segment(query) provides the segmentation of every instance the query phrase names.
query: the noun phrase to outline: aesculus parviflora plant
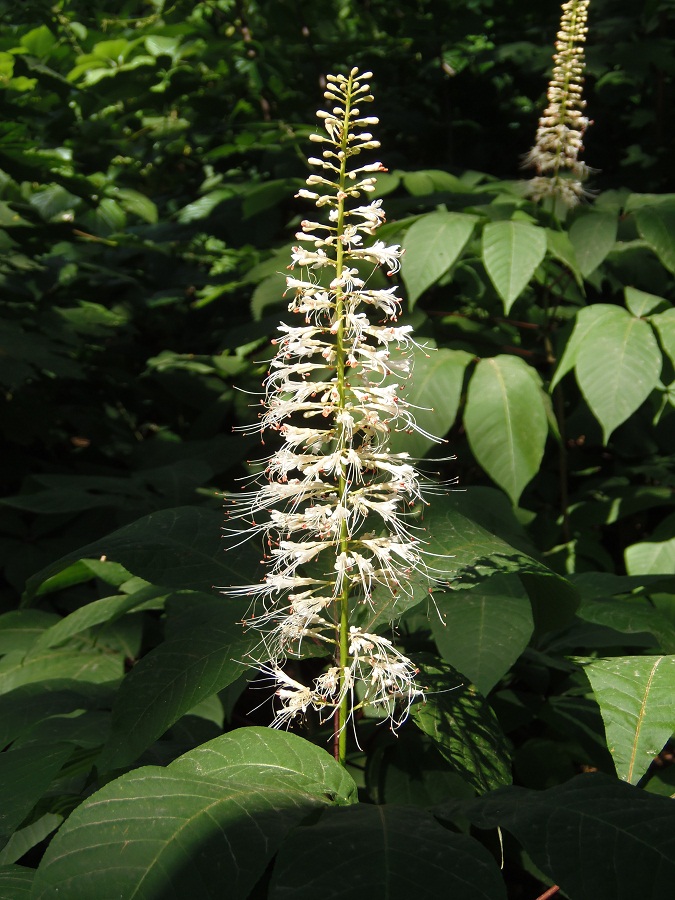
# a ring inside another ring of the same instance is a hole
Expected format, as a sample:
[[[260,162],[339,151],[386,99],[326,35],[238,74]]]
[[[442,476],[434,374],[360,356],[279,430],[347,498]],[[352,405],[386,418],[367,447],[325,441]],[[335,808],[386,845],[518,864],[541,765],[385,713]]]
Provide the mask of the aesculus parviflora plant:
[[[345,759],[347,724],[356,711],[370,706],[396,726],[405,718],[412,703],[423,696],[414,664],[396,648],[391,640],[355,624],[359,611],[383,601],[394,605],[398,594],[411,591],[411,575],[416,571],[427,572],[419,527],[410,520],[422,497],[422,481],[407,453],[389,451],[390,432],[418,428],[402,394],[412,367],[411,325],[396,325],[401,306],[394,287],[368,288],[374,270],[384,266],[389,276],[399,270],[400,246],[363,240],[375,234],[385,218],[381,200],[363,203],[375,187],[375,173],[386,170],[379,161],[359,165],[360,154],[380,147],[368,129],[379,121],[361,109],[372,100],[366,80],[372,76],[354,69],[347,75],[328,76],[325,95],[330,111],[318,111],[326,133],[310,135],[323,153],[308,160],[315,170],[297,196],[314,201],[319,210],[328,210],[327,222],[303,220],[289,268],[300,272],[287,278],[290,311],[302,318],[301,324],[281,325],[266,380],[260,422],[249,429],[277,434],[281,444],[250,477],[251,490],[227,496],[230,517],[238,519],[238,527],[229,529],[239,540],[262,535],[267,573],[261,583],[230,588],[225,593],[251,595],[253,612],[245,625],[262,631],[257,666],[275,682],[280,703],[273,724],[282,727],[313,708],[324,722],[333,716],[336,758]],[[301,654],[309,642],[323,647],[331,662],[309,687],[291,678],[283,667],[288,654]]]

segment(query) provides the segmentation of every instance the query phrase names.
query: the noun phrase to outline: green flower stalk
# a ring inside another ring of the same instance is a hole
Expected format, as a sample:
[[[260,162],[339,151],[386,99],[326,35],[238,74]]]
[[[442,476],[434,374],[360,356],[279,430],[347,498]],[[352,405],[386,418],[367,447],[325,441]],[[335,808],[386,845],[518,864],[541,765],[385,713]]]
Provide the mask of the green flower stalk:
[[[576,206],[586,195],[583,184],[591,169],[578,158],[583,148],[583,137],[590,120],[583,114],[586,104],[582,97],[585,64],[583,46],[588,30],[586,26],[589,0],[569,0],[562,5],[562,17],[555,47],[553,75],[547,90],[548,105],[539,121],[535,145],[524,158],[523,167],[534,167],[538,174],[526,184],[528,196],[535,201],[548,197],[561,200],[566,207]]]
[[[348,76],[328,76],[325,96],[330,110],[317,112],[326,133],[310,135],[322,155],[308,159],[315,170],[297,196],[314,201],[317,208],[328,211],[327,222],[304,220],[289,268],[300,272],[288,277],[289,311],[300,317],[301,324],[281,324],[265,385],[261,422],[250,430],[277,433],[282,445],[261,463],[264,470],[252,477],[253,489],[229,498],[230,514],[241,521],[233,534],[263,537],[267,572],[261,584],[229,588],[229,593],[252,596],[253,615],[246,624],[261,630],[261,669],[275,681],[280,707],[273,724],[282,727],[313,708],[324,722],[334,716],[340,759],[344,761],[347,723],[357,709],[375,708],[396,727],[423,693],[415,681],[416,667],[388,639],[355,625],[355,613],[395,602],[396,595],[411,591],[411,578],[418,569],[426,573],[420,539],[410,517],[422,497],[421,481],[407,453],[392,453],[388,447],[391,429],[409,431],[417,427],[402,392],[412,369],[412,327],[396,325],[401,306],[394,287],[370,288],[366,285],[375,268],[384,267],[390,275],[398,270],[402,249],[379,241],[363,244],[386,219],[379,199],[365,204],[363,198],[375,190],[375,173],[386,171],[380,162],[358,164],[361,153],[380,147],[368,129],[379,121],[361,111],[373,99],[365,82],[372,75],[353,69]],[[308,643],[323,649],[333,662],[309,687],[294,680],[283,670],[287,656],[300,654]]]

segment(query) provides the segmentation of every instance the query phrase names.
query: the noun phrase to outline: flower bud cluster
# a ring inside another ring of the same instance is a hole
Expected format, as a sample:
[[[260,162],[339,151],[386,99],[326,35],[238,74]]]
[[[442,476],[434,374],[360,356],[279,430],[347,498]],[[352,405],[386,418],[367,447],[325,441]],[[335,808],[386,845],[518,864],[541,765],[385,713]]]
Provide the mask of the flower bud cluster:
[[[386,219],[381,200],[365,201],[375,187],[375,173],[386,170],[379,162],[359,164],[360,153],[380,147],[368,129],[379,121],[361,110],[373,99],[365,82],[372,75],[353,69],[349,75],[327,76],[326,109],[318,112],[325,131],[310,138],[323,152],[308,161],[315,171],[297,195],[328,211],[327,222],[302,220],[287,279],[289,310],[300,318],[300,324],[279,326],[275,353],[265,380],[260,423],[250,430],[275,433],[278,447],[261,465],[263,470],[251,476],[253,489],[228,497],[229,513],[241,523],[232,533],[261,536],[267,573],[259,584],[230,588],[228,592],[252,596],[252,615],[246,625],[261,629],[266,673],[276,684],[280,707],[274,725],[285,725],[311,708],[326,720],[336,709],[374,707],[397,724],[422,692],[415,684],[415,666],[386,639],[353,625],[355,611],[369,612],[393,602],[400,592],[409,592],[412,572],[423,567],[419,538],[409,518],[413,507],[422,500],[420,479],[408,455],[388,451],[390,432],[417,428],[403,390],[411,371],[411,327],[396,325],[400,309],[395,287],[367,288],[367,281],[378,266],[393,274],[399,269],[402,250],[378,240],[366,242]],[[305,653],[311,644],[312,655],[332,656],[332,665],[307,688],[284,672],[286,656]],[[343,730],[347,717],[341,716],[338,728]]]
[[[586,195],[582,184],[591,170],[578,156],[583,149],[583,136],[590,122],[584,113],[586,103],[582,97],[585,64],[583,47],[588,29],[586,25],[589,0],[569,0],[562,5],[562,17],[556,43],[553,74],[547,92],[548,105],[539,121],[535,145],[524,159],[524,167],[535,167],[538,175],[528,182],[528,196],[535,200],[550,196],[558,198],[567,206],[575,206]]]

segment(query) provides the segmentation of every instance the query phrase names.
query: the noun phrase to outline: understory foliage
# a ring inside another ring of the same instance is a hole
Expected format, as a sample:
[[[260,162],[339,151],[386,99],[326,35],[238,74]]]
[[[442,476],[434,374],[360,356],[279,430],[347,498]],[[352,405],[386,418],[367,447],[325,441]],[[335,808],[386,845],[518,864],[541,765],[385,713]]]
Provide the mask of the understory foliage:
[[[572,0],[558,4],[433,0],[417,4],[198,2],[56,0],[0,6],[0,304],[2,474],[0,624],[0,897],[4,898],[334,898],[374,896],[497,900],[557,895],[579,900],[668,896],[675,879],[675,702],[675,195],[667,193],[673,154],[673,4]],[[348,117],[346,86],[368,68],[375,102]],[[312,138],[316,99],[325,92],[324,134]]]

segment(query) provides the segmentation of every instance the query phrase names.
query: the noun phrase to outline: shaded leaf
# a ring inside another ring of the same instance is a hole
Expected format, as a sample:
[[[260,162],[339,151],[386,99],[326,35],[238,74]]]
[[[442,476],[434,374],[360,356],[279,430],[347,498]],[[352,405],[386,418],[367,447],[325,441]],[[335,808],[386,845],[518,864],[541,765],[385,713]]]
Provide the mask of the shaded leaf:
[[[346,896],[385,897],[389,900],[408,900],[411,896],[436,900],[447,895],[456,900],[505,900],[506,892],[498,866],[487,851],[472,838],[449,831],[438,824],[430,813],[418,809],[392,806],[359,805],[345,809],[327,809],[316,824],[293,831],[281,847],[274,865],[269,895],[271,900],[312,900],[320,896],[325,900],[344,900]]]
[[[479,587],[473,588],[467,595],[463,592],[435,594],[434,599],[441,617],[431,614],[430,623],[436,644],[443,659],[470,679],[482,694],[486,695],[516,660],[527,645],[533,631],[533,620],[530,600],[519,579],[512,575],[495,575]]]
[[[655,252],[664,266],[671,272],[675,274],[675,210],[672,206],[658,205],[651,207],[644,207],[636,211],[635,216],[640,235]]]
[[[514,835],[537,866],[574,900],[633,900],[637,897],[667,897],[675,880],[675,834],[672,829],[673,807],[669,799],[650,795],[639,789],[599,773],[579,775],[561,785],[542,791],[508,788],[478,800],[444,806],[439,816],[465,815],[479,828],[504,828]]]
[[[0,754],[0,795],[4,798],[0,812],[0,844],[4,842],[28,814],[45,792],[72,752],[72,747],[67,744],[36,744],[14,750],[8,750]]]
[[[244,630],[240,622],[248,606],[248,601],[223,600],[218,611],[206,622],[187,627],[178,635],[165,641],[141,659],[124,679],[115,698],[110,736],[99,761],[101,769],[119,768],[132,762],[182,716],[203,700],[235,681],[250,665],[245,656],[260,643],[260,634],[253,629]]]
[[[242,766],[236,778],[230,778],[217,747],[222,741],[236,757],[232,743],[244,734],[245,730],[213,740],[194,767],[190,763],[192,751],[164,769],[156,767],[140,768],[115,780],[85,800],[71,815],[52,841],[38,869],[34,890],[34,900],[51,898],[59,894],[74,900],[121,897],[170,900],[182,900],[190,895],[221,900],[224,889],[231,900],[246,900],[288,832],[326,805],[333,787],[336,764],[324,751],[308,744],[301,753],[304,761],[322,755],[328,784],[316,784],[311,792],[295,785],[298,738],[282,733],[276,735],[278,761],[284,759],[280,746],[285,741],[291,748],[287,764],[293,775],[282,770],[275,787],[264,781],[270,767]],[[311,763],[314,773],[322,766]]]
[[[260,555],[252,546],[239,546],[234,553],[226,554],[221,535],[223,520],[221,514],[212,510],[195,507],[180,507],[150,514],[129,525],[62,558],[28,579],[25,597],[30,600],[44,581],[66,568],[70,563],[82,558],[103,556],[121,564],[130,572],[152,583],[175,589],[209,590],[213,585],[229,585],[256,580],[255,571]]]
[[[448,664],[420,663],[422,671],[418,677],[426,692],[425,700],[412,708],[412,718],[419,728],[432,739],[442,755],[461,776],[480,794],[511,783],[511,762],[506,741],[493,710],[475,688]]]
[[[572,224],[569,231],[569,236],[581,272],[584,277],[588,277],[605,259],[615,244],[618,225],[618,217],[616,212],[602,211],[593,210],[577,217]]]

